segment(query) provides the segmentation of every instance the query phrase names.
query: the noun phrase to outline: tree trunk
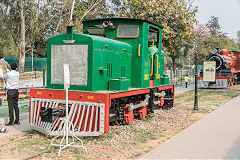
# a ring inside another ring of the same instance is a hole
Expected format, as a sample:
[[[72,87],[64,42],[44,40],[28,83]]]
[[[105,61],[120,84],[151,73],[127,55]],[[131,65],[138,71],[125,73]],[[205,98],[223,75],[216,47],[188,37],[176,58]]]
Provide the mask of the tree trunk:
[[[20,16],[21,28],[20,33],[21,31],[20,36],[20,51],[19,66],[19,72],[22,73],[24,72],[25,56],[25,24],[24,9],[25,0],[20,0]]]
[[[59,19],[57,24],[56,29],[54,33],[54,35],[57,35],[58,33],[58,29],[59,31],[60,24],[62,20],[63,12],[65,6],[63,2],[63,4],[61,8]]]
[[[175,77],[176,64],[176,59],[174,58],[172,58],[173,68],[173,76]]]
[[[71,12],[70,12],[69,25],[73,25],[72,18],[74,9],[75,1],[76,0],[73,0],[72,5]]]

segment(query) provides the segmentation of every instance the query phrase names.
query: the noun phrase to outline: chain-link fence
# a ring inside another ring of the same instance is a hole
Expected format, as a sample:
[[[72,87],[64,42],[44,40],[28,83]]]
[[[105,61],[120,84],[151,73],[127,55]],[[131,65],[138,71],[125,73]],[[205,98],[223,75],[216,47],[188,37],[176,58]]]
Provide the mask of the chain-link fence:
[[[26,57],[25,60],[24,72],[20,74],[20,81],[22,81],[27,84],[22,84],[21,87],[32,87],[30,86],[37,87],[35,86],[39,87],[46,86],[46,70],[47,58],[38,58]],[[11,66],[12,63],[16,63],[18,66],[19,64],[19,58],[16,57],[6,56],[5,59]]]
[[[165,73],[166,74],[169,76],[169,81],[171,84],[175,84],[176,87],[181,87],[185,86],[185,77],[187,76],[189,79],[188,85],[189,83],[189,85],[194,84],[194,69],[190,68],[188,69],[176,69],[174,74],[173,71],[174,70],[166,70]]]
[[[30,57],[26,57],[25,60],[24,72],[42,71],[43,71],[45,67],[46,69],[47,58],[33,58],[33,59]],[[6,56],[5,59],[10,65],[13,63],[17,63],[15,64],[19,65],[19,58],[16,57]]]

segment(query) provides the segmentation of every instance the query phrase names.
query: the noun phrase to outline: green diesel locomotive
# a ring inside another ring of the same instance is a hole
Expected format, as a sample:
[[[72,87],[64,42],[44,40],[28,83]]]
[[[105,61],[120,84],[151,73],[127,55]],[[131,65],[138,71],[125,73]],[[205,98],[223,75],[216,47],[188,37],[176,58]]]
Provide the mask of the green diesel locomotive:
[[[69,64],[70,75],[69,102],[69,117],[76,135],[83,136],[98,136],[108,131],[110,124],[130,124],[134,118],[144,118],[149,113],[160,107],[167,108],[173,107],[174,103],[174,85],[169,84],[169,78],[164,73],[164,53],[162,50],[162,27],[146,20],[118,18],[113,18],[109,19],[100,19],[83,21],[83,34],[76,33],[71,25],[67,27],[67,32],[49,38],[47,44],[47,87],[40,89],[31,89],[30,94],[31,103],[30,108],[30,123],[32,128],[46,134],[53,135],[57,135],[61,130],[62,116],[64,116],[64,112],[60,115],[54,113],[59,112],[59,108],[64,108],[65,104],[64,77],[64,71],[63,64]]]

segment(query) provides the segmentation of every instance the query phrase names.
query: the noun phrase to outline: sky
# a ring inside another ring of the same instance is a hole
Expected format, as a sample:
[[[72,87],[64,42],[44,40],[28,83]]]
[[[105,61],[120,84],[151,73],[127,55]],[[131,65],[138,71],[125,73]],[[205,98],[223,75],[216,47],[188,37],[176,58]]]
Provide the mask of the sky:
[[[212,15],[219,18],[219,23],[222,28],[222,31],[225,33],[229,33],[228,36],[232,38],[237,38],[237,34],[236,33],[239,29],[240,31],[240,0],[195,0],[194,5],[197,6],[198,6],[198,10],[199,10],[196,16],[196,17],[200,24],[206,24]]]

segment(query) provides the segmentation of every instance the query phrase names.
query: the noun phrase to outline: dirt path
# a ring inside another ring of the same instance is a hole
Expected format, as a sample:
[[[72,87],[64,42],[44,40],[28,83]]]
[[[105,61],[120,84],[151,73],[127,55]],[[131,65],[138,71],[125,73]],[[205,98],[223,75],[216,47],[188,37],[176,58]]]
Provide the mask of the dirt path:
[[[88,149],[88,154],[86,154],[82,148],[67,149],[62,152],[61,157],[57,157],[58,148],[50,147],[50,153],[44,153],[37,157],[37,159],[87,159],[106,159],[110,158],[119,159],[134,159],[139,157],[165,141],[173,136],[180,131],[189,126],[209,113],[238,95],[240,95],[240,86],[226,89],[220,91],[218,90],[199,90],[199,111],[193,111],[193,104],[194,92],[190,91],[177,95],[175,101],[175,107],[168,110],[159,109],[155,111],[155,113],[141,120],[135,120],[131,125],[119,126],[111,126],[109,132],[99,137],[83,137],[84,144]],[[0,143],[0,158],[14,158],[21,159],[27,156],[47,149],[52,138],[35,132],[31,132],[24,135],[20,135],[15,137],[4,138]],[[24,137],[24,139],[20,138]]]

